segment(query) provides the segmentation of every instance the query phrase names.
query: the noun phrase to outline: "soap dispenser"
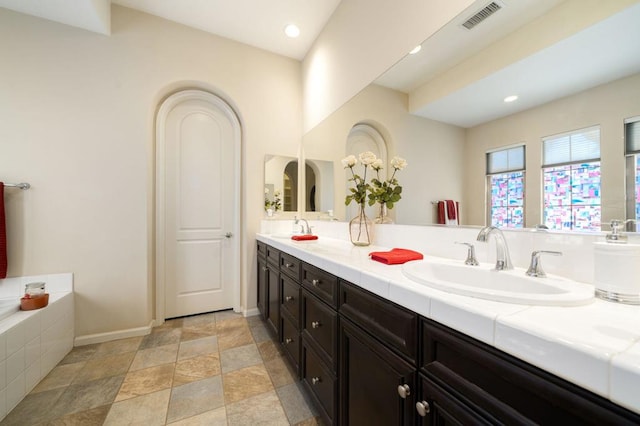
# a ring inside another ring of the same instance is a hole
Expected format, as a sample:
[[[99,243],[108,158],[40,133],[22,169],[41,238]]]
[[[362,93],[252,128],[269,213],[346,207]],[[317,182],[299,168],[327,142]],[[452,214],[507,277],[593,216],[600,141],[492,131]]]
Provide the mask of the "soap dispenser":
[[[622,233],[625,225],[634,220],[611,220],[611,232],[605,236],[605,242],[595,242],[594,274],[595,296],[605,300],[629,304],[640,304],[640,244],[628,244],[628,236]]]

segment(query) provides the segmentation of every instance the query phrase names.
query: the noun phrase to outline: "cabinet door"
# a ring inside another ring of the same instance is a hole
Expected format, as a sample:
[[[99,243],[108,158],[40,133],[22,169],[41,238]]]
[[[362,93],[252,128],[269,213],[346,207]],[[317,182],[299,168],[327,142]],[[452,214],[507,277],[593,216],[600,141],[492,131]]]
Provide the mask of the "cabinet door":
[[[341,319],[340,330],[341,357],[340,362],[340,412],[343,425],[385,425],[412,425],[415,417],[416,369],[397,355],[347,320]]]
[[[267,290],[268,286],[269,272],[267,265],[266,258],[260,258],[259,256],[257,263],[257,307],[261,314],[262,318],[266,320],[268,316],[268,294]]]
[[[280,302],[279,287],[279,274],[278,270],[267,262],[267,301],[268,305],[267,314],[267,322],[271,327],[274,333],[279,337],[279,308]]]

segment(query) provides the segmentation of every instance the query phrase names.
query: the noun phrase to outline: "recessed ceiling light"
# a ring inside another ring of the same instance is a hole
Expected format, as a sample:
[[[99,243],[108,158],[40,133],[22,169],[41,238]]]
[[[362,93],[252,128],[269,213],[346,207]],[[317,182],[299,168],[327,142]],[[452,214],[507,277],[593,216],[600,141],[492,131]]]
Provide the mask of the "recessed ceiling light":
[[[512,95],[504,98],[504,102],[507,103],[513,102],[517,100],[518,98],[518,96],[516,95]]]
[[[413,55],[414,54],[418,53],[421,49],[421,45],[418,45],[410,51],[409,54]]]
[[[287,36],[291,38],[295,38],[299,36],[300,34],[300,29],[294,24],[288,24],[284,29],[284,31]]]

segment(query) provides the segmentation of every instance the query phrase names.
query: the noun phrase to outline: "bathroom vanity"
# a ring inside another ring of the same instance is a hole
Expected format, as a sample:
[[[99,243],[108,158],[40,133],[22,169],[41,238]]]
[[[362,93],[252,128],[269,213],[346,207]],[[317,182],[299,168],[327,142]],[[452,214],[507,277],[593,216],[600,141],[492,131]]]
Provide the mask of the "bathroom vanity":
[[[477,312],[489,310],[513,313],[527,310],[526,306],[491,302],[424,289],[402,276],[401,266],[388,266],[369,260],[367,254],[372,248],[352,247],[346,242],[321,237],[320,243],[296,243],[288,239],[259,234],[257,238],[258,304],[261,315],[282,346],[288,360],[312,398],[324,421],[330,424],[352,425],[516,424],[640,424],[640,409],[629,410],[596,393],[568,380],[499,349],[497,334],[485,339],[480,333],[458,330],[439,321],[436,299],[452,299],[467,309],[471,320]],[[494,319],[492,330],[500,327]],[[586,360],[580,368],[590,368]],[[541,348],[528,347],[533,353]],[[578,358],[568,362],[583,362]]]

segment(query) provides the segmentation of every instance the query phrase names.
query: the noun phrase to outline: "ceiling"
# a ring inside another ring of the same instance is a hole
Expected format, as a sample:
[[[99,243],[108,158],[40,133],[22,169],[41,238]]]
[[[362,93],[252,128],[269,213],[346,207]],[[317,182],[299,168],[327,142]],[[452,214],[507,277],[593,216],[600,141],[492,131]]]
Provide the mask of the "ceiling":
[[[640,1],[634,5],[550,46],[455,90],[420,105],[412,105],[412,114],[467,128],[534,107],[627,76],[640,72]],[[500,0],[504,7],[471,31],[464,30],[459,24],[476,11],[470,9],[425,42],[420,53],[405,57],[374,83],[407,93],[411,99],[416,90],[461,62],[561,3],[561,0]],[[513,94],[520,96],[517,101],[510,104],[503,103],[504,97]],[[474,3],[485,5],[487,1]]]
[[[142,11],[153,15],[298,60],[302,60],[340,2],[339,0],[90,0],[0,0],[0,7],[103,34],[110,34],[110,3]],[[283,28],[290,23],[295,23],[301,31],[299,38],[291,39],[284,34]]]

